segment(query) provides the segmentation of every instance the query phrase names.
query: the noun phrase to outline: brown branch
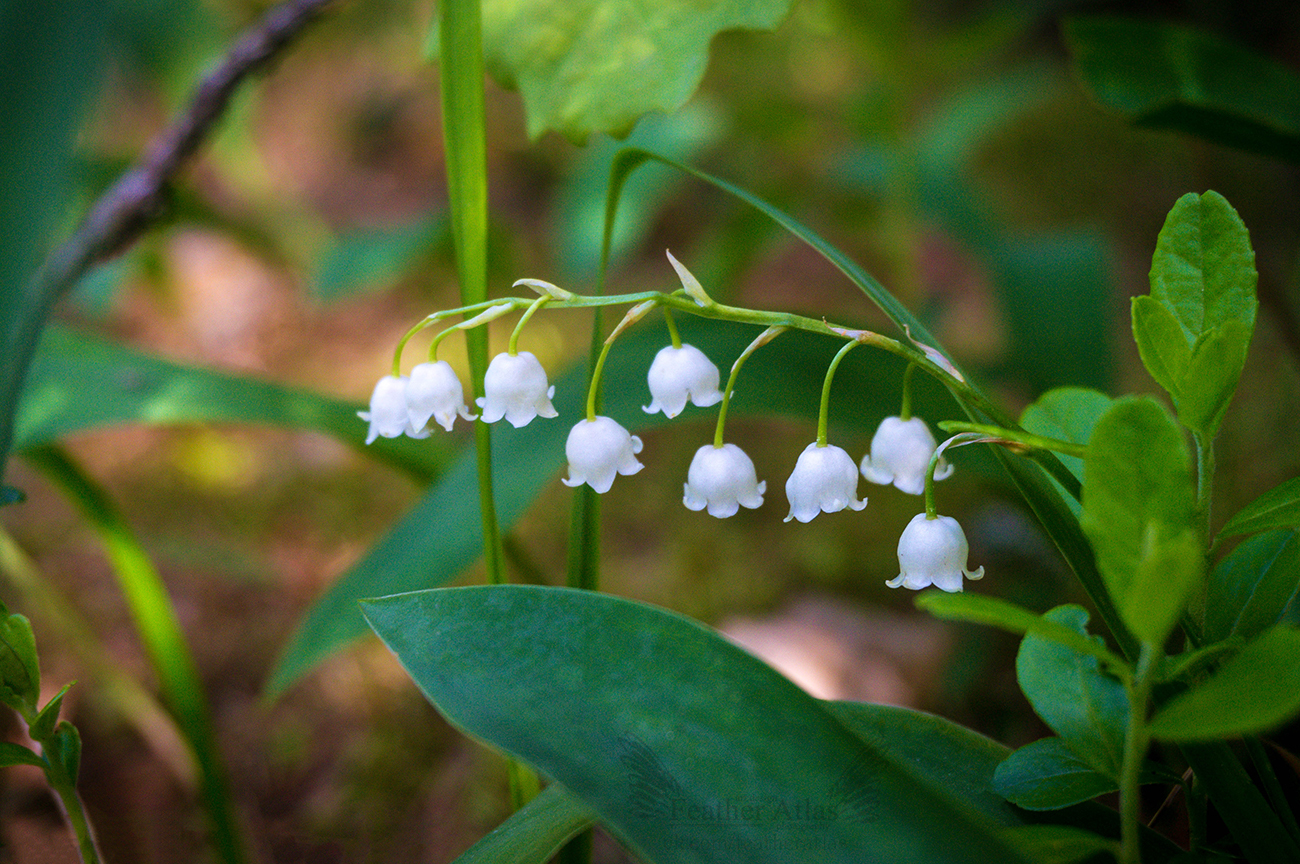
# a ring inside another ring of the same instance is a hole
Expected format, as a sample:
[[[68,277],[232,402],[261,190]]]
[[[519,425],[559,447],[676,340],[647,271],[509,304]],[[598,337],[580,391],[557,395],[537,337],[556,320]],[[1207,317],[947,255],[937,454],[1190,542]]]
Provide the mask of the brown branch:
[[[218,66],[197,85],[187,110],[153,140],[138,162],[99,198],[76,233],[51,257],[45,277],[48,282],[61,283],[65,291],[94,264],[128,246],[162,213],[165,187],[187,159],[199,148],[227,107],[232,96],[245,79],[266,65],[333,0],[286,0],[270,10],[260,22],[237,39]]]

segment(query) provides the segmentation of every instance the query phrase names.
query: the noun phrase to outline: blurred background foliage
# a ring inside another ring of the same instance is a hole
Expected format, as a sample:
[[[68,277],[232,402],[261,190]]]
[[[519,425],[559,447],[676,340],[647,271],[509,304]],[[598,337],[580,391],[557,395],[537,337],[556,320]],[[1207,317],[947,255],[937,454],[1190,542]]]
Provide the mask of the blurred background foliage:
[[[176,183],[163,225],[84,280],[60,306],[32,369],[16,433],[17,451],[58,437],[115,500],[164,575],[204,679],[243,821],[266,860],[449,860],[502,817],[506,807],[497,759],[442,724],[374,639],[333,656],[272,703],[263,690],[299,623],[331,584],[370,565],[368,552],[453,463],[464,433],[358,449],[365,425],[350,416],[388,366],[395,341],[420,315],[458,303],[445,211],[436,67],[426,60],[429,2],[352,0],[319,22],[262,78],[244,89],[209,145]],[[1163,215],[1181,193],[1214,188],[1234,204],[1253,234],[1262,311],[1245,376],[1221,436],[1218,512],[1224,516],[1300,468],[1295,429],[1300,321],[1295,110],[1286,99],[1213,100],[1243,90],[1225,73],[1188,101],[1161,97],[1160,27],[1193,27],[1210,70],[1262,69],[1278,94],[1300,66],[1300,9],[1293,3],[798,0],[775,32],[728,32],[716,38],[702,88],[680,112],[645,117],[622,143],[596,135],[582,148],[551,132],[529,141],[518,95],[488,86],[492,291],[526,275],[582,292],[593,288],[609,162],[624,142],[706,169],[774,203],[845,251],[915,311],[963,366],[991,385],[1016,412],[1055,384],[1152,392],[1128,333],[1128,297],[1147,291],[1146,274]],[[749,451],[769,486],[766,506],[720,523],[679,506],[689,456],[711,434],[711,411],[644,430],[646,470],[604,497],[607,590],[665,605],[722,627],[821,696],[901,702],[944,713],[1016,747],[1042,732],[1011,677],[1012,640],[987,631],[942,626],[911,611],[912,595],[883,588],[896,571],[895,539],[920,502],[863,482],[868,510],[785,525],[784,478],[813,432],[818,386],[832,347],[798,335],[781,353],[759,353],[741,376],[729,436]],[[152,684],[123,602],[90,535],[58,493],[19,459],[4,478],[29,498],[6,509],[5,602],[33,616],[49,682],[82,679],[67,701],[86,739],[82,788],[111,860],[190,861],[206,843],[190,780],[169,764],[165,747],[97,686],[95,657]],[[67,103],[12,104],[3,122],[69,138],[79,86],[89,104],[71,151],[40,169],[69,177],[68,207],[25,184],[5,183],[6,266],[32,267],[172,116],[229,40],[270,5],[249,0],[139,0],[64,19],[67,52],[38,67]],[[756,213],[682,175],[654,165],[634,174],[623,199],[610,290],[673,289],[663,250],[669,247],[719,300],[875,327],[884,321],[837,271]],[[989,577],[975,587],[1039,609],[1082,596],[992,460],[966,447],[939,492],[940,511],[960,518]],[[503,473],[520,503],[507,549],[519,581],[562,582],[568,498],[558,461]],[[860,456],[879,418],[897,411],[901,367],[859,350],[842,367],[831,410],[833,440]],[[14,768],[4,773],[4,845],[15,861],[70,854],[37,780]],[[589,317],[563,312],[537,315],[521,340],[556,376],[583,363]],[[634,359],[667,339],[659,323],[646,323],[630,339],[618,403],[633,418],[647,399]],[[689,337],[725,366],[751,334],[682,321]],[[1120,34],[1063,21],[1098,13],[1143,23]],[[954,415],[936,390],[923,399],[931,423]],[[90,624],[80,636],[58,622],[61,602]],[[1097,77],[1098,50],[1135,81]],[[573,372],[560,394],[576,407],[582,372]],[[465,372],[453,341],[443,353]]]

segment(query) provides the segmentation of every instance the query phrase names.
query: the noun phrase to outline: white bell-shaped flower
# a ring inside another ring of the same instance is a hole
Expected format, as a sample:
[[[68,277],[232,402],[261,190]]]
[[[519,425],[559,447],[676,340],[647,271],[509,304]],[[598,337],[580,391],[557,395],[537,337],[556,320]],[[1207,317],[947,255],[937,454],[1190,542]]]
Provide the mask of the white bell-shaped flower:
[[[699,407],[708,407],[718,403],[723,398],[719,388],[720,374],[718,369],[703,352],[688,343],[680,347],[666,346],[658,352],[648,371],[648,383],[652,398],[651,404],[642,409],[651,414],[661,411],[670,419],[681,413],[688,400]]]
[[[536,416],[551,418],[559,415],[550,401],[554,394],[554,386],[548,386],[546,373],[535,356],[529,352],[519,352],[514,355],[502,353],[493,358],[485,375],[484,384],[485,396],[477,399],[484,422],[493,423],[505,417],[515,428],[525,426]]]
[[[598,493],[605,493],[610,489],[616,474],[633,475],[645,467],[634,456],[642,450],[642,441],[609,417],[598,416],[591,420],[583,419],[574,426],[567,439],[565,450],[569,465],[569,477],[561,479],[567,486],[576,487],[586,483]]]
[[[930,520],[924,512],[911,519],[901,535],[898,548],[900,575],[885,584],[892,588],[902,587],[917,590],[933,585],[946,592],[959,592],[963,590],[963,577],[976,581],[984,576],[984,567],[972,572],[967,570],[969,546],[962,528],[954,518],[940,516]]]
[[[431,417],[445,429],[450,432],[457,414],[467,420],[474,420],[478,416],[470,412],[465,402],[462,385],[452,367],[445,361],[422,363],[413,368],[410,374],[405,396],[411,425],[416,430],[423,430]]]
[[[845,450],[833,445],[819,446],[815,441],[801,453],[794,469],[786,483],[786,494],[792,508],[784,521],[795,519],[806,524],[822,511],[829,513],[836,512],[849,507],[856,511],[864,508],[868,501],[856,499],[856,488],[859,477],[858,466]]]
[[[380,379],[373,390],[368,411],[357,412],[360,418],[370,423],[365,444],[371,444],[377,437],[394,438],[406,434],[415,438],[428,438],[428,432],[421,432],[411,425],[406,400],[406,395],[409,379],[405,376],[388,375]]]
[[[735,514],[741,505],[753,509],[762,505],[766,484],[757,480],[755,467],[750,459],[738,446],[729,443],[718,447],[706,445],[698,449],[688,470],[688,478],[684,486],[684,503],[687,508],[696,511],[707,508],[710,515],[721,519]]]
[[[924,493],[926,471],[936,448],[936,442],[927,425],[921,418],[915,416],[905,421],[896,416],[885,418],[874,435],[869,452],[861,462],[861,473],[868,480],[874,483],[886,485],[891,483],[905,493],[919,495]],[[934,475],[936,481],[944,479],[951,475],[954,467],[941,456]]]

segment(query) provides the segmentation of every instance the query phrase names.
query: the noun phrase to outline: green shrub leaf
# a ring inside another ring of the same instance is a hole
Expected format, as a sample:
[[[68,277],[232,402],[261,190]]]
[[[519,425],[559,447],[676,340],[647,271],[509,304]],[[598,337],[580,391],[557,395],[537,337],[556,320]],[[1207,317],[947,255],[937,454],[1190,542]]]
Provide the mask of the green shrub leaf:
[[[1181,197],[1170,211],[1159,236],[1150,274],[1151,293],[1132,301],[1132,327],[1141,357],[1152,377],[1171,394],[1183,425],[1203,435],[1213,437],[1236,387],[1253,331],[1257,305],[1255,290],[1257,278],[1249,235],[1238,214],[1221,195],[1209,190],[1201,196],[1191,192]]]
[[[1016,660],[1017,677],[1022,690],[1036,712],[1087,765],[1108,778],[1118,778],[1128,716],[1128,700],[1123,684],[1102,672],[1096,657],[1076,651],[1031,631],[1022,641]],[[1065,605],[1049,611],[1044,617],[1087,636],[1088,612],[1079,606]]]
[[[1117,401],[1096,424],[1085,460],[1081,524],[1095,551],[1099,569],[1129,629],[1141,639],[1161,644],[1180,614],[1193,587],[1200,581],[1203,564],[1193,523],[1194,491],[1190,459],[1183,433],[1158,403],[1151,399],[1126,397]]]
[[[1300,528],[1300,476],[1286,481],[1262,495],[1229,519],[1219,532],[1220,538],[1243,534],[1254,533],[1279,528]]]
[[[1278,530],[1266,532],[1243,542],[1212,569],[1208,579],[1203,634],[1203,641],[1210,643],[1236,636],[1243,639],[1252,639],[1273,625],[1284,622],[1300,624],[1297,596],[1300,591],[1300,534],[1295,530]]]
[[[1174,741],[1201,741],[1266,731],[1290,719],[1300,711],[1300,630],[1287,626],[1278,626],[1268,630],[1244,647],[1213,674],[1190,690],[1176,697],[1157,712],[1149,725],[1152,737]]]
[[[1082,802],[1118,788],[1115,780],[1098,772],[1071,750],[1060,738],[1052,737],[1032,742],[1018,749],[997,767],[994,777],[994,788],[1011,803],[1028,810],[1054,810]]]
[[[587,806],[558,784],[552,784],[455,860],[454,864],[546,864],[568,840],[592,824],[593,814]]]

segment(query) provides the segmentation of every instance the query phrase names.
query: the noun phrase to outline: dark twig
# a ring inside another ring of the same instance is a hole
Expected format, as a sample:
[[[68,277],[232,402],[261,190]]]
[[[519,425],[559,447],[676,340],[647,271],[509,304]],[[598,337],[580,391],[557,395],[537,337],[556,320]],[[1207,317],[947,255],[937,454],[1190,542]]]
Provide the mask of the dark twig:
[[[11,331],[11,344],[4,347],[9,354],[0,408],[0,471],[12,443],[13,413],[41,329],[53,305],[93,266],[130,245],[162,214],[166,187],[187,159],[198,149],[226,109],[233,94],[248,77],[265,66],[334,0],[284,0],[236,40],[223,59],[197,86],[186,110],[155,138],[135,165],[99,197],[76,232],[52,253],[32,279]]]
[[[48,282],[69,287],[92,265],[129,245],[161,213],[165,186],[204,140],[243,81],[273,58],[333,0],[286,0],[269,11],[258,24],[238,38],[219,65],[202,80],[194,92],[187,110],[153,140],[139,161],[99,198],[77,233],[50,258],[44,278]]]

